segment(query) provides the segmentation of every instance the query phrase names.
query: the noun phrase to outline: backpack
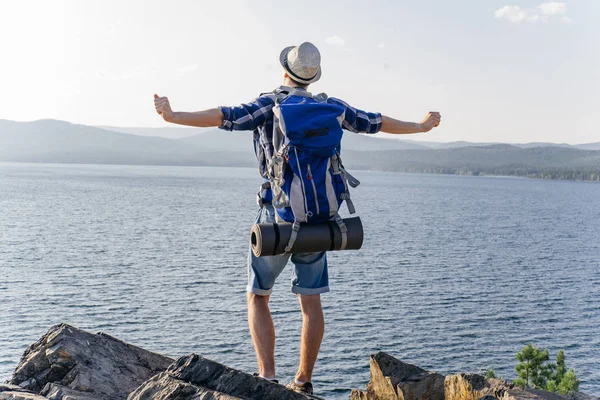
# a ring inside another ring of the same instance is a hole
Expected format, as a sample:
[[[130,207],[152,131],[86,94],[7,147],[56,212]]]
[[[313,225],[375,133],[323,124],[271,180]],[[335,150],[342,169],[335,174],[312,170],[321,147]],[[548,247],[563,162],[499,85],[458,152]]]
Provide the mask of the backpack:
[[[273,195],[272,204],[276,210],[277,222],[283,221],[293,223],[292,234],[285,252],[290,252],[302,223],[312,224],[333,221],[337,223],[342,233],[342,251],[345,247],[347,229],[338,212],[342,203],[345,201],[351,214],[356,212],[350,197],[348,186],[356,187],[361,183],[344,170],[340,155],[345,108],[339,105],[327,103],[325,94],[314,96],[305,91],[290,91],[292,92],[274,97],[275,104],[273,108],[273,143],[274,153],[267,165],[267,174]]]

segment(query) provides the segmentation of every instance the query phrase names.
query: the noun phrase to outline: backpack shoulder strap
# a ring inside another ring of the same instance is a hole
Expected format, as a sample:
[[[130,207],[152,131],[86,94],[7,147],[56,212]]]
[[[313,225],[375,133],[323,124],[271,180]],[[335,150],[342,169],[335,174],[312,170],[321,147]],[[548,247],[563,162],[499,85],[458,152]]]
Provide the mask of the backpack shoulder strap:
[[[327,102],[328,98],[328,95],[325,93],[320,93],[313,96],[312,96],[316,101],[323,102]]]
[[[261,92],[260,97],[265,97],[269,98],[276,104],[278,103],[278,99],[282,97],[285,94],[276,88],[274,91],[262,93]]]

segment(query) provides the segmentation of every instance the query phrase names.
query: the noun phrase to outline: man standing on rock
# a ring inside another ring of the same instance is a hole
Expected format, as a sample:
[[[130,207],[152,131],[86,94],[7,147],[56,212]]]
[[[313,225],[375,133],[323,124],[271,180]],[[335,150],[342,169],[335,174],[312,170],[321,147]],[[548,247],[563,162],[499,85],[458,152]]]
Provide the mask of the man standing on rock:
[[[292,281],[292,292],[298,296],[303,318],[299,367],[294,380],[287,386],[295,391],[312,394],[312,374],[324,333],[324,318],[319,295],[329,291],[326,252],[256,257],[251,250],[248,259],[248,279],[247,294],[249,326],[258,361],[259,376],[269,380],[275,380],[275,330],[269,307],[269,297],[276,280],[290,259],[294,265],[294,273]],[[262,95],[249,103],[234,107],[220,107],[198,112],[173,112],[167,97],[154,96],[155,109],[167,122],[198,127],[219,127],[225,130],[245,130],[254,132],[254,145],[262,175],[267,177],[266,170],[273,152],[273,97],[284,96],[293,90],[306,91],[309,85],[319,80],[321,76],[321,55],[313,44],[306,42],[298,46],[287,47],[280,53],[280,62],[283,68],[283,84],[272,92]],[[342,128],[357,133],[376,133],[380,131],[395,134],[408,134],[428,131],[439,125],[441,118],[438,112],[430,112],[421,123],[404,122],[376,113],[370,113],[352,107],[341,100],[320,95],[324,101],[344,107],[345,111]],[[275,210],[271,204],[272,194],[267,185],[262,185],[258,200],[260,207],[257,222],[274,222]]]

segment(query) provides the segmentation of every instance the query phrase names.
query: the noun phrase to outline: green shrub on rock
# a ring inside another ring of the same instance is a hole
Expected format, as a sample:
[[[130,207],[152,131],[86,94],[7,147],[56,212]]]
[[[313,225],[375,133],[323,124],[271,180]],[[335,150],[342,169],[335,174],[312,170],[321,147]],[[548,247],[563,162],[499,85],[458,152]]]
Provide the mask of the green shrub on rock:
[[[518,374],[518,378],[514,383],[523,387],[531,387],[548,391],[566,394],[572,391],[577,391],[580,383],[575,374],[573,369],[567,370],[565,362],[565,357],[563,349],[558,352],[556,364],[549,362],[549,351],[546,349],[541,350],[531,344],[527,344],[521,351],[517,353],[516,357],[519,362],[515,369]]]

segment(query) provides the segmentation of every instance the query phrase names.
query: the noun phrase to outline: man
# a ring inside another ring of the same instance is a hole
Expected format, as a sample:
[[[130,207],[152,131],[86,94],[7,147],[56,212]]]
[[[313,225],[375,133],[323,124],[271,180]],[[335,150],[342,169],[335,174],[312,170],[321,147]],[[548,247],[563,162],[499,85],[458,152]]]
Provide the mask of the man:
[[[298,296],[303,318],[299,367],[294,380],[287,386],[296,391],[312,394],[312,373],[324,333],[324,318],[319,295],[329,291],[326,252],[316,253],[272,256],[256,258],[251,251],[248,258],[248,274],[249,280],[247,288],[248,320],[251,334],[258,361],[259,376],[269,380],[275,380],[275,363],[274,359],[275,331],[268,304],[270,295],[275,281],[290,259],[295,266],[291,290]],[[273,153],[273,97],[284,96],[292,90],[306,91],[309,85],[321,77],[321,55],[313,44],[306,42],[298,46],[287,47],[280,53],[280,62],[284,70],[283,85],[271,93],[259,97],[250,103],[235,107],[222,107],[196,112],[173,112],[167,97],[154,96],[156,111],[168,122],[199,127],[219,127],[225,130],[245,130],[254,131],[255,150],[263,177],[267,177],[266,170]],[[320,96],[323,100],[346,108],[342,128],[357,133],[375,133],[379,131],[395,134],[426,132],[439,125],[441,118],[438,112],[430,112],[421,123],[404,122],[376,113],[368,113],[354,108],[339,99]],[[264,184],[258,196],[261,209],[256,222],[273,222],[275,212],[271,204],[272,194]]]

